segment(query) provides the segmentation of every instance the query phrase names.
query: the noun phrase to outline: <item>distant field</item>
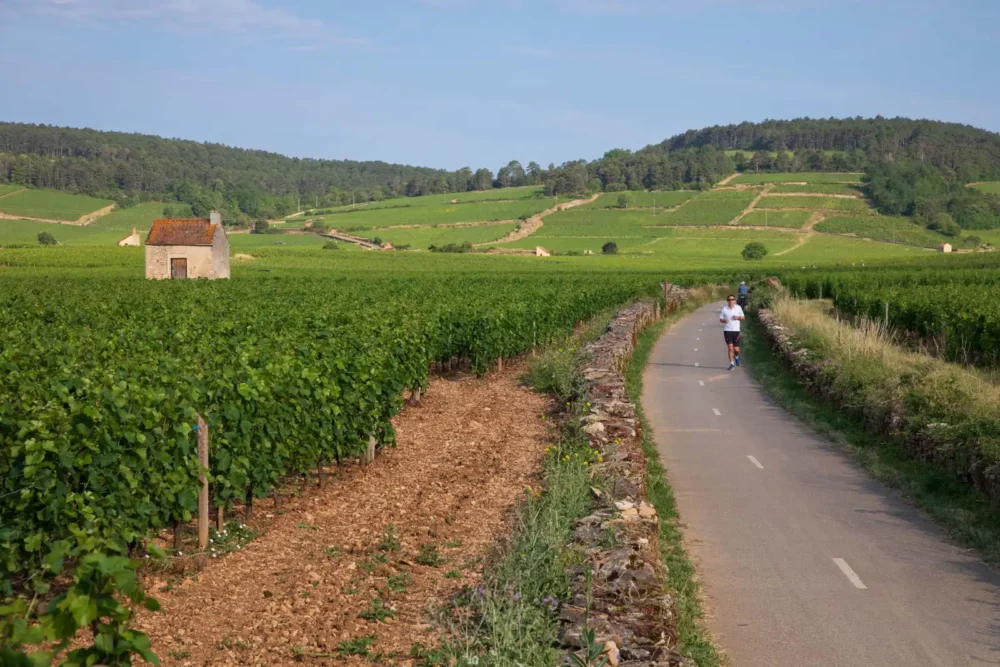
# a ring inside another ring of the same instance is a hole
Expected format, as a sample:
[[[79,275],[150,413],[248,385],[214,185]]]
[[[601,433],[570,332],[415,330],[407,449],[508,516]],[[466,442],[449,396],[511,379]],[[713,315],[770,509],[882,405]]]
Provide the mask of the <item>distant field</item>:
[[[1000,181],[995,181],[993,182],[986,182],[977,184],[973,186],[971,186],[984,192],[1000,195]]]
[[[720,191],[709,191],[701,194],[693,201],[676,211],[668,212],[658,218],[656,225],[723,225],[727,224],[740,214],[753,200],[760,192],[753,190],[724,190]]]
[[[415,249],[425,249],[430,245],[462,244],[466,242],[473,243],[485,243],[498,240],[514,230],[517,225],[513,223],[463,227],[449,227],[409,229],[372,230],[358,233],[358,235],[367,238],[378,238],[391,243],[395,246],[408,245]]]
[[[0,219],[0,246],[15,244],[37,245],[37,237],[39,233],[46,232],[52,235],[61,245],[114,245],[124,234],[116,230],[99,229],[88,226],[66,225],[36,221]]]
[[[163,217],[163,210],[165,206],[176,206],[176,204],[167,204],[160,202],[151,202],[141,204],[125,209],[116,209],[107,215],[99,218],[88,227],[110,230],[117,230],[121,232],[121,236],[125,236],[134,227],[143,232],[148,230],[151,225],[152,220]]]
[[[270,248],[312,246],[321,246],[330,240],[314,234],[248,234],[244,233],[236,234],[230,233],[228,236],[232,253],[249,251],[261,248]],[[338,243],[339,246],[359,248],[359,246],[347,243]]]
[[[23,188],[23,186],[11,184],[0,184],[0,197],[19,190]]]
[[[730,184],[762,184],[795,182],[816,183],[836,183],[841,182],[860,183],[861,173],[804,172],[799,173],[744,173],[736,177]]]
[[[449,193],[416,197],[403,197],[358,204],[307,210],[307,215],[296,217],[316,218],[316,211],[342,212],[363,209],[370,210],[377,209],[422,206],[442,206],[452,203],[471,203],[489,201],[502,201],[526,199],[541,196],[542,190],[541,186],[528,186],[516,188],[505,188],[459,193]]]
[[[768,195],[762,198],[754,208],[759,209],[795,209],[830,210],[862,213],[872,210],[864,200],[856,199],[825,197],[813,197],[805,196],[801,197],[773,196]]]
[[[912,246],[883,243],[863,238],[849,238],[817,234],[811,236],[806,243],[784,255],[765,257],[765,263],[787,267],[806,266],[838,263],[845,266],[851,264],[891,259],[914,258],[933,256],[932,252],[926,249]]]
[[[779,184],[772,188],[770,194],[796,193],[825,194],[831,194],[857,196],[862,194],[858,186],[849,184],[839,183],[815,183],[806,185],[794,184]]]
[[[957,239],[948,238],[921,226],[904,217],[882,216],[863,216],[861,217],[837,217],[829,218],[817,224],[814,229],[821,232],[852,234],[874,240],[908,244],[931,248],[936,248],[942,241],[951,243],[957,248],[963,244]]]
[[[307,219],[318,219],[329,227],[344,231],[413,224],[422,225],[445,223],[513,220],[534,215],[566,199],[546,198],[529,198],[501,202],[429,204],[421,198],[414,198],[405,204],[395,208],[370,208],[364,207],[319,217],[311,216]]]
[[[693,191],[629,191],[602,194],[597,200],[580,208],[587,209],[610,208],[617,208],[620,195],[628,195],[629,201],[628,208],[650,208],[654,206],[658,208],[667,208],[679,205],[697,196],[699,192]]]
[[[795,210],[779,211],[768,211],[752,210],[739,221],[738,225],[753,226],[780,227],[787,228],[802,228],[808,219],[813,213],[812,211]]]
[[[0,212],[12,215],[68,221],[74,221],[87,214],[113,204],[112,201],[48,190],[26,190],[0,199]]]

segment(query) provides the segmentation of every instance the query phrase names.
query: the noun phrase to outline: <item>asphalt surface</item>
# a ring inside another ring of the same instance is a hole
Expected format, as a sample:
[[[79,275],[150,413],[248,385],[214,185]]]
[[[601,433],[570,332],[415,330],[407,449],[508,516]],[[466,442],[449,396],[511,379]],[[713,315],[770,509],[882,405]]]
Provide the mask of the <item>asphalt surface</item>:
[[[677,499],[688,545],[702,579],[709,627],[734,667],[768,666],[977,665],[1000,664],[1000,577],[971,552],[952,544],[941,529],[854,464],[841,448],[817,434],[775,405],[741,367],[729,373],[718,303],[704,307],[674,325],[657,344],[644,375],[644,406]]]

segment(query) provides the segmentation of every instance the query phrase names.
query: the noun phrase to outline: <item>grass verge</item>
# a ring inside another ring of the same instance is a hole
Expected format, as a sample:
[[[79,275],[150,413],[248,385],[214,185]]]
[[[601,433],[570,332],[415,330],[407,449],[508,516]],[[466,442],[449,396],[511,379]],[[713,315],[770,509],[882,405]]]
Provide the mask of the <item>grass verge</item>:
[[[657,339],[680,317],[700,305],[699,300],[691,299],[686,307],[641,332],[626,375],[626,387],[629,395],[636,405],[637,415],[642,425],[642,445],[647,461],[647,487],[648,501],[655,507],[660,518],[659,544],[663,560],[668,569],[668,584],[677,597],[678,651],[692,659],[701,667],[715,667],[724,663],[702,624],[703,612],[695,568],[684,547],[678,511],[672,489],[669,484],[654,441],[652,430],[643,412],[641,403],[642,375]]]
[[[990,564],[1000,563],[1000,518],[985,495],[971,487],[946,468],[909,457],[899,444],[869,431],[864,421],[838,403],[812,395],[771,350],[761,329],[755,325],[753,335],[746,341],[743,352],[748,362],[747,369],[769,394],[787,411],[843,447],[878,480],[895,489],[944,526],[958,543],[978,549]]]
[[[541,476],[543,489],[528,489],[518,506],[508,540],[488,560],[482,585],[463,591],[454,601],[444,623],[450,627],[450,636],[438,651],[415,646],[412,655],[420,666],[437,664],[493,666],[555,665],[561,652],[557,647],[560,624],[557,613],[559,602],[568,598],[570,591],[570,569],[585,557],[569,545],[576,520],[588,514],[592,505],[591,486],[600,486],[600,480],[591,478],[588,467],[599,459],[579,425],[587,409],[585,386],[580,374],[581,346],[601,336],[616,313],[617,309],[600,313],[566,340],[544,350],[530,365],[524,381],[536,390],[554,395],[561,405],[554,427],[556,442],[547,449]]]

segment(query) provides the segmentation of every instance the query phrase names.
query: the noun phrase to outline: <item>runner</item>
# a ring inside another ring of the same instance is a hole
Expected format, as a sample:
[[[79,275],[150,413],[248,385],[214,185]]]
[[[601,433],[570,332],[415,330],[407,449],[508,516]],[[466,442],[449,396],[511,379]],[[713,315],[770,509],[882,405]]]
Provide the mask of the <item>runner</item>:
[[[726,304],[720,312],[719,321],[723,324],[724,336],[727,347],[730,362],[728,368],[729,372],[741,364],[739,356],[740,350],[739,345],[741,334],[740,330],[741,322],[746,318],[742,309],[737,303],[735,295],[729,295]]]

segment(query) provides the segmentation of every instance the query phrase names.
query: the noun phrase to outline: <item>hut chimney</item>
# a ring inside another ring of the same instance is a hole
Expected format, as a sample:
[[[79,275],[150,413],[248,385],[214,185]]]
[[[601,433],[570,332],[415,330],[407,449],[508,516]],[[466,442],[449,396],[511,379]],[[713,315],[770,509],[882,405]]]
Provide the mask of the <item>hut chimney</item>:
[[[210,213],[210,223],[221,225],[222,223],[221,215],[218,211],[212,210]]]

